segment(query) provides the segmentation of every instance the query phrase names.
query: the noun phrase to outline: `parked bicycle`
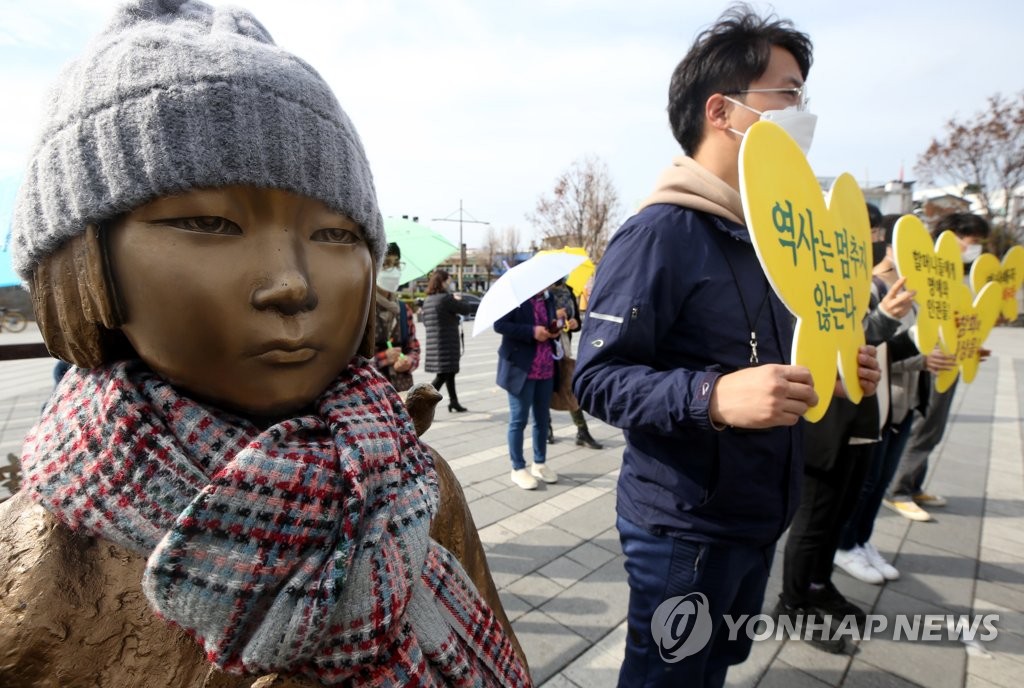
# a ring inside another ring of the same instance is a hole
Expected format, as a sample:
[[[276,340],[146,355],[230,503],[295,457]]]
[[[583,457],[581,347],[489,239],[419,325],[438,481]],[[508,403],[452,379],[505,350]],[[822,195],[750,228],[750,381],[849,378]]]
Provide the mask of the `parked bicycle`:
[[[11,332],[19,332],[25,329],[27,322],[26,316],[18,310],[0,306],[0,331],[7,330]]]

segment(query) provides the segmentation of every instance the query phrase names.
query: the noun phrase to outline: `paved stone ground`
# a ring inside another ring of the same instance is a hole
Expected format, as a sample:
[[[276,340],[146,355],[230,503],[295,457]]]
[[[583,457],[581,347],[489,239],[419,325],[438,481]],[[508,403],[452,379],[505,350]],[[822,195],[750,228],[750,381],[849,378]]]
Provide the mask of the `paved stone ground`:
[[[988,341],[994,353],[971,385],[960,385],[946,437],[933,456],[928,488],[950,498],[947,508],[933,510],[934,522],[914,524],[885,509],[879,515],[874,543],[903,573],[901,580],[880,587],[863,584],[838,571],[833,578],[844,594],[877,614],[999,614],[997,639],[970,647],[958,642],[895,641],[876,638],[860,643],[854,655],[828,655],[798,640],[756,642],[750,660],[729,672],[728,685],[760,688],[825,686],[1019,688],[1024,682],[1024,471],[1021,446],[1024,387],[1024,329],[1001,328]],[[425,439],[449,459],[464,487],[507,610],[529,658],[536,684],[548,688],[598,688],[615,685],[624,642],[627,589],[614,521],[615,484],[623,442],[620,431],[591,419],[592,433],[606,445],[600,452],[574,446],[575,430],[567,413],[554,413],[557,443],[549,447],[549,463],[561,476],[559,482],[528,493],[511,486],[506,446],[507,398],[494,384],[496,337],[492,331],[470,340],[467,327],[466,351],[458,381],[460,400],[471,412],[450,415],[443,403]],[[0,362],[0,468],[9,452],[15,452],[50,390],[51,360]],[[780,586],[781,557],[777,557],[764,608],[771,608]],[[31,340],[39,335],[31,330],[20,335],[0,334],[0,344]],[[431,378],[420,370],[417,381]]]

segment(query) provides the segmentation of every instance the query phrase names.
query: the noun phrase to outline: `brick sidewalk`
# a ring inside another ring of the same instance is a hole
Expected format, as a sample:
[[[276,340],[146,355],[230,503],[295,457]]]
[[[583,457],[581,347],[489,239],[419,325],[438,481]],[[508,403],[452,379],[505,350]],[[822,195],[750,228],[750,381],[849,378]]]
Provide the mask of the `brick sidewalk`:
[[[827,655],[798,640],[756,642],[750,660],[729,672],[729,686],[923,686],[939,688],[1017,688],[1024,673],[1024,488],[1021,441],[1024,384],[1024,329],[1002,328],[994,331],[988,343],[995,353],[971,385],[960,385],[946,437],[934,455],[929,488],[950,498],[947,508],[933,511],[933,523],[912,523],[885,509],[879,516],[874,543],[900,568],[902,578],[883,587],[866,585],[837,572],[834,579],[844,594],[876,613],[1000,614],[998,638],[982,647],[968,647],[957,642],[897,642],[877,638],[860,644],[854,656]],[[590,418],[591,431],[606,447],[599,451],[574,446],[575,429],[567,413],[553,413],[557,443],[548,448],[549,465],[560,474],[560,482],[527,493],[511,486],[506,446],[507,398],[494,384],[498,338],[492,331],[471,339],[467,328],[466,351],[457,380],[460,400],[472,412],[449,415],[443,402],[425,439],[447,458],[464,486],[502,599],[530,661],[535,681],[547,688],[598,688],[615,685],[625,635],[624,622],[628,594],[614,521],[615,484],[623,443],[621,432]],[[16,449],[50,390],[51,360],[0,363],[0,458]],[[777,556],[764,608],[770,609],[780,587],[781,556]],[[417,381],[431,377],[419,370]]]

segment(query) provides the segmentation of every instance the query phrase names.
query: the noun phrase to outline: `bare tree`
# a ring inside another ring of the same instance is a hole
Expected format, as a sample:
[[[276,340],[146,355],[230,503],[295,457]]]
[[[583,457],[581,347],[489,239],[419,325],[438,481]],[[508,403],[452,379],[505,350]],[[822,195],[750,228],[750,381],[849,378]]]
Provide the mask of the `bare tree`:
[[[1021,222],[1022,216],[1021,199],[1015,195],[1024,183],[1024,90],[1014,97],[1005,98],[999,94],[990,97],[986,108],[965,122],[952,119],[947,122],[943,138],[933,139],[929,147],[919,159],[915,168],[925,182],[932,183],[940,181],[963,185],[965,192],[975,194],[998,236],[1002,233],[1011,245],[1022,240]]]
[[[496,262],[502,250],[502,241],[501,236],[497,229],[488,225],[483,251],[485,257],[487,268],[487,283],[485,289],[489,289]]]
[[[594,156],[586,156],[573,162],[569,169],[558,177],[551,195],[540,195],[534,212],[526,217],[537,226],[539,235],[547,246],[558,247],[566,245],[583,247],[595,262],[601,258],[610,235],[618,219],[619,205],[618,193],[613,184],[607,166],[601,159]]]
[[[518,228],[514,226],[507,226],[501,230],[500,242],[502,258],[507,262],[510,268],[516,264],[516,256],[521,250],[522,239]]]

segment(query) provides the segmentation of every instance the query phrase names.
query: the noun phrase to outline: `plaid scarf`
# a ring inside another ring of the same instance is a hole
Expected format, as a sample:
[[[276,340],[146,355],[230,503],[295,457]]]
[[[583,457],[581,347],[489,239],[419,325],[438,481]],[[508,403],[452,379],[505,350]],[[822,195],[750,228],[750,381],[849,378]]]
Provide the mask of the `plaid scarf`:
[[[158,615],[183,629],[203,647],[210,662],[231,673],[286,673],[309,676],[328,686],[347,683],[393,686],[526,686],[530,682],[501,627],[453,556],[427,537],[430,521],[437,507],[438,489],[430,454],[418,442],[411,420],[396,393],[364,360],[346,369],[306,414],[263,429],[246,420],[190,400],[137,360],[90,370],[71,369],[54,394],[24,447],[25,487],[34,499],[71,528],[107,539],[148,557],[141,587]]]

